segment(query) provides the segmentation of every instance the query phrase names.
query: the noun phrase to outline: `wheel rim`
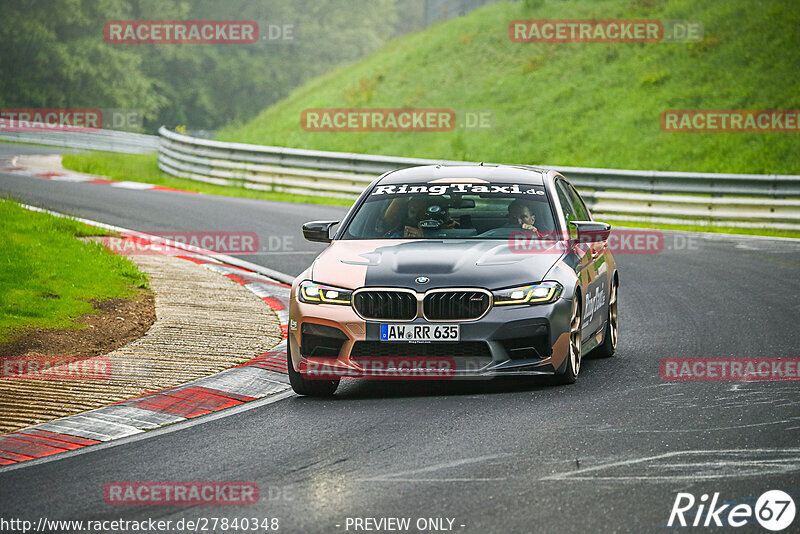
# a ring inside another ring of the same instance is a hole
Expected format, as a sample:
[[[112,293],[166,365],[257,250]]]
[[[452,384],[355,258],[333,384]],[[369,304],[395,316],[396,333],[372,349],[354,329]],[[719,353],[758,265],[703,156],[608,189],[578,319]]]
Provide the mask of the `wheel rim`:
[[[570,363],[574,375],[577,376],[580,369],[581,359],[581,317],[576,295],[576,298],[573,302],[572,311],[572,315],[570,323]]]
[[[618,314],[617,295],[618,289],[616,285],[613,285],[610,297],[609,306],[609,322],[611,341],[612,348],[616,348],[618,336]]]

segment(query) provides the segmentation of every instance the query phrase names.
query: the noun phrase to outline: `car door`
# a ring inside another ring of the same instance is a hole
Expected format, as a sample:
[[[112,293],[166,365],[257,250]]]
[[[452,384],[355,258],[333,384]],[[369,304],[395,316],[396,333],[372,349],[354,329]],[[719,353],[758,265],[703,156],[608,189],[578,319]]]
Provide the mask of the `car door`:
[[[593,335],[602,330],[607,314],[606,309],[610,288],[608,284],[608,247],[606,241],[602,240],[581,245],[587,248],[588,264],[585,270],[587,282],[584,306],[584,326],[586,334]],[[563,180],[559,180],[559,186],[573,210],[574,221],[591,221],[591,215],[577,192],[572,185]]]
[[[578,220],[579,215],[565,188],[566,182],[559,178],[555,183],[555,191],[563,216],[563,226],[569,232],[570,246],[568,253],[564,260],[574,268],[579,281],[583,297],[582,308],[584,312],[584,319],[582,323],[582,335],[584,339],[593,332],[586,320],[586,303],[592,277],[590,271],[592,264],[592,244],[577,242],[577,234],[574,226],[569,225],[570,221]]]

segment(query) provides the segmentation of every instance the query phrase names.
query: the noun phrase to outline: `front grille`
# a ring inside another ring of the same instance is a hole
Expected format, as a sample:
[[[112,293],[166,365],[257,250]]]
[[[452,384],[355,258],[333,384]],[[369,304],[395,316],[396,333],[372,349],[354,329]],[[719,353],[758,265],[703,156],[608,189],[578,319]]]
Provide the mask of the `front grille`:
[[[425,317],[430,320],[466,320],[480,318],[486,311],[490,304],[490,298],[488,294],[478,291],[443,291],[441,292],[433,292],[427,295],[423,301]]]
[[[464,357],[481,358],[491,358],[490,350],[485,342],[478,341],[447,343],[408,343],[400,342],[396,343],[375,341],[359,341],[354,344],[350,354],[350,358],[401,357],[447,357],[460,358]]]
[[[415,295],[409,292],[380,290],[382,291],[365,291],[357,293],[353,296],[353,305],[357,312],[364,318],[378,320],[413,320],[417,314],[417,301]]]

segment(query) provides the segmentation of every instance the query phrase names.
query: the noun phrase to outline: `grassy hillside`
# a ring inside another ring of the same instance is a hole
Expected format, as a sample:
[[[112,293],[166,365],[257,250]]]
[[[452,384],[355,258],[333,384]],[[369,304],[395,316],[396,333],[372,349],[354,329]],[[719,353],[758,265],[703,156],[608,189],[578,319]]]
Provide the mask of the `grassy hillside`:
[[[330,150],[423,157],[558,165],[717,172],[800,173],[800,133],[663,133],[659,123],[660,112],[667,109],[800,109],[800,30],[800,4],[795,0],[533,0],[491,5],[465,16],[394,41],[370,57],[311,81],[246,124],[221,130],[217,137],[222,140]],[[706,36],[701,43],[605,44],[519,44],[510,41],[507,31],[509,21],[522,18],[539,19],[561,18],[580,19],[638,18],[701,20]],[[495,125],[489,129],[462,129],[441,133],[308,133],[299,126],[302,109],[327,107],[430,107],[493,112]]]

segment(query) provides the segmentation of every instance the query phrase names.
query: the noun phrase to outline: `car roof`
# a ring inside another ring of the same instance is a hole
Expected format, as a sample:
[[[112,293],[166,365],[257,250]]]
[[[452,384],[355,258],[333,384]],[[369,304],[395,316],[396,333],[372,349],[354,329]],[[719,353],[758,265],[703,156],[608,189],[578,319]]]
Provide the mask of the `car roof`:
[[[516,183],[538,185],[544,185],[543,178],[548,171],[537,167],[517,165],[479,164],[472,165],[433,165],[413,167],[390,172],[377,182],[381,184],[426,183],[435,180],[446,179],[478,179],[485,180],[490,183]]]

